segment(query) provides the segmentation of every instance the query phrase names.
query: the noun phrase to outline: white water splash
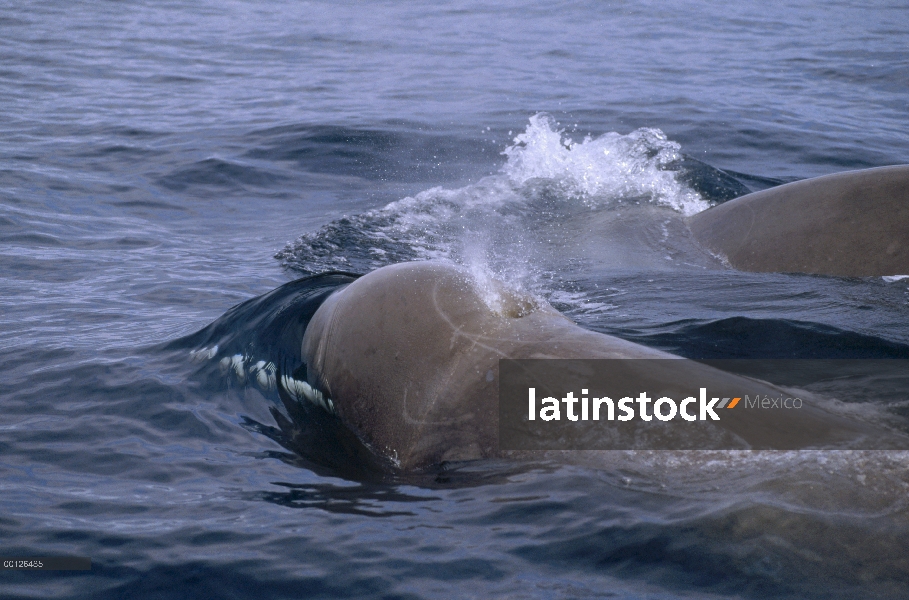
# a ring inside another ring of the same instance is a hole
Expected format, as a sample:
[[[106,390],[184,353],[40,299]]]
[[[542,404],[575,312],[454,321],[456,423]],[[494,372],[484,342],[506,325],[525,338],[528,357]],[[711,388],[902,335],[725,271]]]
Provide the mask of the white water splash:
[[[595,138],[587,137],[579,143],[564,136],[551,118],[543,113],[531,117],[525,132],[513,138],[515,143],[503,152],[509,159],[501,170],[514,184],[521,185],[533,179],[551,180],[559,184],[567,194],[581,196],[589,200],[598,197],[649,197],[653,202],[670,207],[688,216],[706,209],[710,205],[697,192],[679,182],[674,171],[667,170],[668,166],[681,159],[680,144],[669,140],[660,129],[642,128],[625,135],[611,132]]]
[[[310,272],[338,269],[365,272],[396,262],[433,259],[451,260],[468,267],[482,283],[485,273],[514,284],[539,276],[540,262],[560,262],[562,256],[540,257],[540,244],[552,244],[551,251],[558,253],[558,239],[574,240],[605,233],[587,229],[606,223],[598,213],[614,213],[605,220],[615,222],[626,217],[614,209],[649,204],[669,208],[681,215],[692,215],[710,206],[696,191],[679,180],[675,166],[681,158],[680,146],[656,129],[643,128],[624,135],[613,132],[576,142],[564,136],[550,116],[539,114],[531,117],[525,131],[514,138],[514,144],[503,150],[507,160],[498,173],[456,190],[435,187],[377,209],[334,221],[316,232],[304,235],[277,255],[285,264]],[[623,243],[621,239],[603,239],[603,248]]]

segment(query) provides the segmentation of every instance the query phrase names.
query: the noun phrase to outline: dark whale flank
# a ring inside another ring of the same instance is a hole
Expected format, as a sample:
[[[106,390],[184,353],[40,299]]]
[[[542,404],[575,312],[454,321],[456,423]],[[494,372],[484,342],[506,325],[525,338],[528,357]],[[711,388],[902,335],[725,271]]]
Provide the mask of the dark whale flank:
[[[697,240],[711,251],[723,255],[734,268],[753,272],[795,272],[843,276],[877,276],[909,274],[909,166],[904,165],[840,173],[796,182],[746,195],[709,209],[690,218],[690,228]]]

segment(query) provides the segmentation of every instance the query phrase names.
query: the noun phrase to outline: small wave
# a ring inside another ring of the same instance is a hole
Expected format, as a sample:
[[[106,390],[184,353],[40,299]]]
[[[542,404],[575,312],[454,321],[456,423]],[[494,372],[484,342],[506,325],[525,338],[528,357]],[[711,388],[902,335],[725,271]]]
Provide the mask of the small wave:
[[[424,129],[420,124],[404,122],[385,129],[355,128],[341,126],[300,124],[275,127],[251,132],[247,137],[252,148],[243,155],[244,159],[274,163],[293,163],[296,168],[308,172],[354,177],[375,181],[419,182],[463,179],[466,173],[477,173],[477,162],[483,163],[493,150],[490,140],[467,140]],[[484,167],[484,174],[490,172]]]
[[[254,166],[225,160],[218,158],[209,158],[197,162],[188,168],[167,174],[158,179],[159,184],[171,190],[181,191],[193,186],[209,186],[223,188],[242,188],[246,186],[271,186],[277,181],[286,180],[285,176]]]
[[[909,346],[880,337],[863,334],[819,323],[781,319],[760,319],[744,317],[731,317],[707,322],[681,322],[665,324],[670,331],[640,336],[629,335],[625,337],[695,359],[739,358],[844,359],[909,359]]]

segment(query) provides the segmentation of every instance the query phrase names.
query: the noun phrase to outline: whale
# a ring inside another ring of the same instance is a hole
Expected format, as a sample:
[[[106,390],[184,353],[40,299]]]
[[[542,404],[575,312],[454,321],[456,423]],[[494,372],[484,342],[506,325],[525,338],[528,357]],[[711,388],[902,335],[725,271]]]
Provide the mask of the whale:
[[[780,388],[612,336],[581,328],[544,301],[527,296],[487,277],[476,277],[468,269],[448,263],[428,261],[385,266],[361,277],[328,296],[310,319],[302,339],[301,358],[305,366],[307,395],[338,417],[367,447],[401,471],[413,471],[448,462],[528,455],[502,446],[500,436],[499,383],[501,359],[623,359],[633,370],[647,360],[660,365],[679,364],[670,374],[646,370],[641,380],[661,386],[668,377],[676,384],[695,389],[700,386],[724,386],[777,396]],[[869,426],[811,405],[793,413],[783,422],[771,419],[768,411],[730,411],[717,426],[741,442],[741,449],[817,447],[881,435]],[[665,435],[685,437],[684,427]]]
[[[908,275],[909,271],[909,164],[844,172],[794,182],[738,197],[689,217],[689,228],[695,239],[711,253],[720,257],[735,269],[754,272],[781,272],[854,277]]]

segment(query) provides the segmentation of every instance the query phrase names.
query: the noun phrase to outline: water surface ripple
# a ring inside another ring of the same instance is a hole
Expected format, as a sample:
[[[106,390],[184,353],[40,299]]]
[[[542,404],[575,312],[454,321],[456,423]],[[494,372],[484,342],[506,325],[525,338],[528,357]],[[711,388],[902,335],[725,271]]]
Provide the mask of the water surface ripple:
[[[308,299],[292,296],[283,314],[271,295],[245,313],[228,309],[304,275],[330,270],[362,272],[401,260],[444,258],[497,275],[546,299],[585,327],[691,357],[906,358],[909,353],[909,283],[901,281],[732,272],[697,250],[686,237],[683,216],[749,191],[847,169],[909,163],[909,9],[901,2],[813,2],[714,4],[691,2],[454,2],[442,4],[322,2],[68,2],[30,0],[0,5],[0,529],[4,556],[79,555],[92,557],[92,572],[0,572],[0,597],[13,598],[421,597],[620,598],[906,598],[909,455],[897,452],[613,453],[542,461],[453,464],[413,477],[382,475],[333,451],[331,428],[287,432],[280,395],[245,372],[243,380],[190,352],[214,343],[290,369],[295,349],[288,344]]]

